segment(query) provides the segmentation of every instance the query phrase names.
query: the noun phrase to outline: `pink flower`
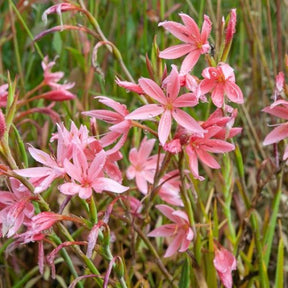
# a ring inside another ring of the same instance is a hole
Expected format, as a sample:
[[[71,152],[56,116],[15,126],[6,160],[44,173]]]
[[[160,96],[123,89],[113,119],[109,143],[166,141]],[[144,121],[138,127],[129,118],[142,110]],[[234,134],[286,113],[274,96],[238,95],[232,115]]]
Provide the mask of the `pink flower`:
[[[11,188],[12,192],[4,191],[0,191],[1,195],[0,200],[0,206],[1,210],[0,212],[1,236],[3,237],[5,236],[10,237],[14,235],[18,231],[22,224],[27,225],[34,214],[34,208],[31,202],[33,195],[27,189],[23,192],[19,190],[20,182],[14,178],[10,178]]]
[[[38,193],[42,192],[48,188],[55,179],[65,176],[65,170],[63,167],[63,159],[62,157],[66,154],[58,155],[60,157],[56,160],[49,155],[45,152],[30,146],[28,149],[32,157],[37,161],[46,167],[37,167],[29,168],[14,170],[15,173],[21,176],[31,178],[31,181],[35,187],[34,193]]]
[[[213,261],[214,266],[216,270],[221,281],[225,288],[232,288],[233,283],[232,276],[232,271],[237,269],[236,268],[236,264],[237,266],[236,260],[233,254],[223,247],[221,245],[220,249],[215,245],[214,244],[215,252],[215,257]]]
[[[109,107],[116,111],[104,110],[94,110],[83,112],[82,114],[96,118],[108,123],[113,124],[113,125],[109,127],[109,132],[105,136],[101,138],[100,142],[103,147],[110,145],[115,142],[119,137],[120,139],[118,142],[108,153],[113,153],[119,150],[125,143],[129,131],[132,126],[131,120],[126,120],[125,118],[129,113],[129,112],[124,104],[121,104],[113,100],[103,96],[100,96],[95,98],[100,99],[99,102],[104,104]]]
[[[264,146],[279,142],[284,139],[288,137],[288,122],[286,122],[281,124],[272,130],[265,138],[263,144]],[[285,120],[288,120],[288,101],[287,101],[283,99],[280,99],[276,101],[271,105],[267,107],[262,110],[263,111],[277,117],[279,117]]]
[[[166,49],[159,54],[160,57],[166,59],[175,59],[188,54],[185,58],[182,64],[181,69],[182,73],[186,74],[186,73],[190,72],[197,62],[201,54],[204,54],[208,52],[210,48],[208,41],[207,41],[211,31],[212,24],[208,16],[204,15],[204,19],[201,34],[198,27],[194,20],[189,16],[183,13],[179,13],[180,16],[184,24],[185,25],[172,21],[166,21],[162,22],[157,26],[162,26],[171,33],[177,38],[185,43],[173,46]]]
[[[184,206],[182,200],[180,196],[180,189],[181,183],[178,170],[174,170],[167,173],[161,178],[159,186],[158,194],[161,199],[167,203],[168,203],[175,206]]]
[[[8,84],[3,84],[5,85],[1,85],[0,88],[0,107],[6,107],[7,101],[8,92],[7,90],[9,86]]]
[[[145,136],[141,143],[138,152],[136,148],[132,148],[129,153],[129,160],[131,164],[128,168],[126,172],[127,178],[130,180],[136,178],[136,183],[137,187],[141,193],[146,194],[148,193],[148,183],[153,183],[154,179],[155,172],[157,164],[158,155],[149,156],[153,150],[155,139],[148,140]],[[161,160],[163,159],[163,155],[161,155]]]
[[[42,98],[53,101],[62,101],[74,99],[76,96],[67,90],[73,88],[75,83],[66,83],[62,84],[58,83],[64,75],[64,73],[62,72],[51,72],[52,67],[55,65],[55,61],[51,61],[50,63],[47,55],[43,60],[41,64],[44,72],[44,83],[52,88],[52,91],[47,92],[43,94],[42,93]]]
[[[122,193],[130,188],[123,186],[117,182],[111,179],[104,177],[103,170],[106,160],[106,154],[104,150],[102,150],[98,153],[96,155],[92,162],[88,162],[87,158],[82,149],[76,147],[73,150],[73,165],[69,160],[65,159],[64,162],[64,166],[66,173],[70,176],[72,181],[63,184],[59,186],[59,190],[64,194],[69,195],[74,195],[78,194],[80,198],[87,199],[91,197],[93,189],[96,193],[100,193],[105,190],[117,193]]]
[[[193,239],[194,235],[193,231],[189,224],[188,216],[184,211],[176,210],[166,205],[157,205],[156,208],[170,220],[175,223],[171,224],[166,224],[159,227],[155,229],[148,234],[149,237],[169,237],[173,238],[172,242],[169,245],[164,257],[169,257],[173,255],[178,252],[185,252],[188,248],[190,244]]]
[[[220,166],[210,153],[223,153],[231,151],[235,149],[234,145],[222,140],[216,138],[212,139],[216,134],[222,130],[222,128],[217,126],[211,127],[207,128],[207,132],[202,139],[196,135],[191,135],[189,142],[185,147],[185,150],[189,158],[189,166],[192,173],[195,178],[201,180],[205,179],[201,176],[199,176],[198,165],[198,159],[206,165],[211,168],[219,170]]]
[[[62,220],[66,220],[67,216],[59,214],[57,214],[53,212],[42,212],[32,217],[31,221],[27,227],[27,231],[16,236],[22,243],[27,243],[35,241],[42,241],[45,236],[43,233],[44,231],[49,229],[57,222]]]
[[[138,81],[140,86],[146,94],[159,103],[160,104],[148,104],[141,107],[129,114],[126,118],[127,119],[145,120],[162,114],[158,128],[158,135],[160,143],[164,146],[169,136],[172,125],[172,117],[180,125],[191,131],[202,135],[205,131],[200,126],[197,121],[188,114],[180,109],[182,107],[192,107],[199,103],[196,97],[193,93],[188,93],[184,94],[179,97],[178,96],[180,89],[180,82],[177,71],[174,66],[172,69],[169,82],[166,86],[166,96],[163,91],[152,79],[142,78]]]
[[[240,104],[242,104],[244,101],[242,92],[238,85],[235,84],[235,76],[232,68],[228,64],[222,63],[215,67],[208,67],[203,70],[202,75],[204,78],[199,85],[199,91],[200,95],[203,95],[211,91],[212,91],[212,96],[211,94],[212,101],[217,107],[221,108],[224,103],[224,96],[226,95],[230,101]]]

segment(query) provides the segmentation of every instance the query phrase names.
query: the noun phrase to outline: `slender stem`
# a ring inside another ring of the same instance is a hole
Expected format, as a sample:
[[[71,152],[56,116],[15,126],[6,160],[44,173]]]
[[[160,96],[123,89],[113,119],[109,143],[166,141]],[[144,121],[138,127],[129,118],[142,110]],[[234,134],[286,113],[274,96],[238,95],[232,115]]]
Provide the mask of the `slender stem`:
[[[67,249],[63,249],[65,248],[61,249],[60,253],[64,259],[66,264],[67,264],[72,274],[75,278],[78,278],[79,276],[73,264],[73,262],[66,250]],[[60,238],[56,235],[55,234],[50,236],[53,240],[54,243],[58,245],[62,244],[62,242]],[[77,284],[80,288],[84,288],[83,284],[80,282],[77,283]]]
[[[21,15],[12,0],[9,0],[9,2],[18,18],[20,21],[22,25],[26,31],[26,32],[31,39],[34,44],[35,47],[38,53],[42,60],[44,57],[37,43],[33,42],[34,38],[34,37],[30,31]]]
[[[179,161],[179,165],[178,165],[180,172],[180,180],[181,184],[180,189],[180,193],[182,197],[181,196],[185,209],[185,210],[187,213],[189,221],[191,227],[194,227],[195,223],[194,216],[191,203],[189,200],[189,199],[186,187],[184,171],[183,165],[184,155],[182,151],[180,154]]]

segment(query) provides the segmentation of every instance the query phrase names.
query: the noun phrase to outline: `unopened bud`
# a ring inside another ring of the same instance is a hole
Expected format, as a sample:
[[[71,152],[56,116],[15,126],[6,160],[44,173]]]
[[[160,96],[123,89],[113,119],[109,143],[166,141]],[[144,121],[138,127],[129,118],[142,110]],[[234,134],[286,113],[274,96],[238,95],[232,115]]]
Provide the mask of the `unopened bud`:
[[[6,124],[5,117],[1,109],[0,111],[0,139],[2,139],[6,130]]]
[[[125,274],[123,262],[121,258],[122,257],[116,256],[115,259],[115,265],[114,270],[116,274],[118,279],[120,279],[124,277],[124,272]]]

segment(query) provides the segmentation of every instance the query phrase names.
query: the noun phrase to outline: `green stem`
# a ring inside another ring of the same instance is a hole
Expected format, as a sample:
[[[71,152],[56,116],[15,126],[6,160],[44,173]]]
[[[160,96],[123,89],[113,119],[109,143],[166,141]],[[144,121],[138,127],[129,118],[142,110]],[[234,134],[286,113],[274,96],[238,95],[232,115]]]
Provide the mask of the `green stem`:
[[[22,25],[26,31],[26,32],[33,42],[34,37],[30,31],[24,20],[19,12],[17,8],[14,4],[12,0],[9,0],[9,2],[18,18],[20,21]],[[34,43],[34,45],[38,53],[42,60],[44,57],[38,45],[39,44],[32,42]]]
[[[61,249],[60,253],[64,259],[66,264],[67,264],[72,274],[75,278],[78,278],[79,276],[73,264],[73,262],[70,257],[65,248]],[[55,243],[55,244],[60,245],[62,244],[62,242],[60,238],[56,235],[55,234],[50,236]],[[84,288],[83,284],[80,282],[78,282],[77,285],[82,288]]]
[[[179,162],[180,180],[181,184],[180,189],[180,193],[182,197],[181,196],[185,209],[185,210],[188,216],[189,222],[191,227],[193,227],[195,224],[194,216],[191,203],[189,199],[188,193],[186,187],[184,171],[183,165],[184,155],[182,151],[180,154],[179,161]]]
[[[98,223],[97,206],[96,208],[95,201],[93,195],[92,195],[90,199],[89,205],[90,211],[90,219],[93,226]]]
[[[100,273],[93,263],[82,251],[79,247],[79,246],[74,245],[76,246],[72,246],[72,248],[77,255],[81,258],[88,268],[92,274],[100,275]],[[60,223],[57,224],[57,225],[61,232],[65,237],[67,240],[72,242],[75,241],[68,231],[64,225]],[[101,287],[103,287],[100,285],[103,285],[103,280],[99,278],[95,278],[95,280],[100,288]]]
[[[267,268],[270,258],[271,251],[272,247],[272,244],[274,237],[275,230],[280,203],[280,201],[282,193],[283,170],[283,168],[277,175],[277,187],[276,191],[271,208],[272,214],[269,221],[269,227],[266,231],[263,242],[266,248],[266,251],[264,255],[264,262]]]

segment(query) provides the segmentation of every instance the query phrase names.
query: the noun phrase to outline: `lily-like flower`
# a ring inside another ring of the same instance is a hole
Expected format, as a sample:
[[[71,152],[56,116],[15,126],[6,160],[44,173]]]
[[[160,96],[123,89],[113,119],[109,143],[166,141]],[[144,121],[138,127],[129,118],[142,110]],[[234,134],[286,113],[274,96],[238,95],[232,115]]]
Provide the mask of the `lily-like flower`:
[[[72,181],[63,184],[58,187],[60,191],[64,194],[69,195],[74,195],[78,194],[80,198],[87,199],[91,197],[93,189],[96,193],[100,193],[105,190],[117,193],[122,193],[128,190],[128,187],[123,186],[114,180],[104,177],[103,170],[104,166],[106,162],[106,154],[104,150],[101,150],[95,157],[91,163],[88,162],[87,158],[82,149],[75,147],[73,150],[73,165],[69,160],[65,159],[64,162],[64,167],[67,174],[71,177]]]
[[[235,103],[242,104],[244,101],[242,92],[238,85],[235,82],[235,76],[232,67],[225,63],[221,63],[218,67],[208,67],[203,70],[202,75],[204,78],[199,85],[198,95],[204,95],[209,92],[212,92],[211,96],[213,104],[221,109],[224,103],[224,96],[226,95],[230,101]]]
[[[180,40],[184,42],[184,44],[181,44],[170,47],[160,52],[159,57],[166,59],[175,59],[183,56],[187,54],[181,66],[181,71],[185,74],[191,71],[199,59],[200,55],[206,53],[210,50],[210,46],[208,42],[208,38],[210,34],[212,28],[212,24],[208,16],[204,15],[204,21],[202,27],[201,33],[195,21],[189,16],[183,13],[179,14],[184,24],[185,25],[172,21],[165,21],[158,24],[158,26],[162,26]]]
[[[32,157],[38,162],[44,165],[44,167],[35,167],[22,169],[14,170],[15,173],[21,176],[30,178],[34,186],[35,186],[34,193],[40,193],[46,190],[51,184],[55,179],[60,178],[65,176],[65,170],[63,167],[63,162],[64,158],[62,158],[65,154],[61,155],[61,158],[56,160],[51,157],[50,155],[43,151],[30,146],[28,149]]]
[[[136,178],[136,183],[137,187],[141,193],[146,194],[148,193],[148,183],[153,183],[156,168],[157,164],[158,155],[150,156],[154,146],[155,139],[149,139],[149,140],[145,137],[141,142],[138,152],[136,148],[132,148],[129,153],[129,160],[131,164],[128,168],[126,174],[129,180]],[[163,155],[160,155],[161,159],[160,164],[163,159]]]
[[[0,233],[2,237],[6,236],[9,237],[13,236],[18,231],[22,224],[28,224],[31,218],[34,214],[34,207],[31,201],[33,195],[27,189],[23,192],[19,190],[20,182],[14,178],[10,178],[11,188],[11,192],[5,191],[0,191],[1,195],[0,200],[0,217],[1,233]]]
[[[148,234],[149,237],[169,237],[173,238],[173,239],[165,253],[164,257],[169,257],[173,255],[178,252],[185,252],[188,248],[194,236],[193,230],[189,224],[188,216],[184,211],[176,210],[166,205],[161,205],[157,205],[156,208],[171,221],[175,223],[171,224],[166,224],[159,227],[155,229]]]
[[[190,115],[179,108],[184,107],[192,107],[198,104],[198,101],[194,93],[187,93],[178,97],[180,89],[180,82],[177,71],[173,66],[170,76],[170,80],[166,85],[166,96],[163,91],[152,79],[142,78],[139,81],[139,85],[146,94],[159,103],[160,104],[148,104],[141,107],[130,113],[126,118],[127,119],[143,120],[152,118],[162,114],[159,124],[158,131],[159,142],[164,146],[169,136],[172,125],[172,118],[180,125],[193,132],[203,135],[205,132],[194,118],[193,119]]]
[[[218,139],[213,137],[223,129],[220,127],[215,126],[207,128],[207,133],[201,138],[197,136],[191,135],[188,145],[185,146],[185,150],[189,158],[189,166],[192,173],[195,178],[201,180],[205,179],[199,175],[198,166],[198,159],[206,165],[211,168],[215,169],[219,169],[220,167],[219,163],[215,159],[210,153],[222,153],[229,152],[235,149],[234,145],[223,140]]]
[[[213,261],[214,266],[222,283],[225,288],[232,288],[233,284],[232,275],[232,271],[237,269],[236,268],[237,263],[233,254],[223,247],[218,248],[215,244],[214,246],[215,250],[215,257]]]

